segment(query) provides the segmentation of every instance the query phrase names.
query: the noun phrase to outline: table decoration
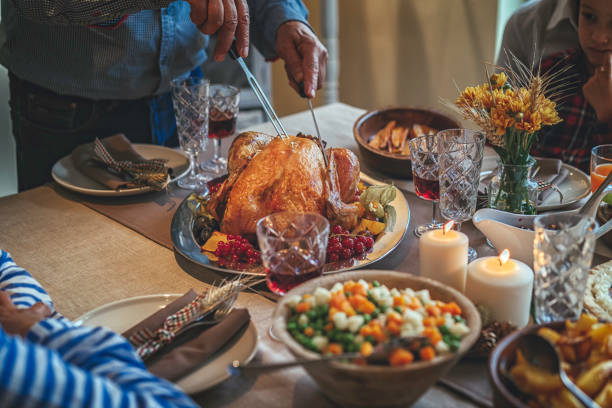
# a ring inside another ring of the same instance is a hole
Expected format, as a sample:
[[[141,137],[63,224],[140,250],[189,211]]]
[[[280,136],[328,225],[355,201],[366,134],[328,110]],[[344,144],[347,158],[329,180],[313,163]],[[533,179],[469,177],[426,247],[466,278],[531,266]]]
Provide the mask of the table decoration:
[[[497,257],[485,257],[477,259],[469,264],[465,287],[465,294],[476,304],[482,306],[489,315],[490,320],[502,322],[506,321],[514,324],[519,327],[523,327],[528,324],[534,278],[532,269],[524,263],[514,259],[510,259],[510,254],[509,250],[505,250]]]
[[[535,217],[534,262],[536,289],[534,294],[535,318],[538,323],[543,323],[566,319],[578,319],[582,311],[589,270],[593,257],[595,245],[595,230],[597,226],[592,217],[573,213],[552,213]]]
[[[452,229],[454,222],[449,220],[442,228],[426,232],[419,240],[420,262],[420,275],[426,277],[437,280],[454,288],[462,292],[464,291],[468,258],[468,245],[469,241],[466,235],[458,231]]]
[[[537,196],[537,184],[529,178],[535,161],[529,154],[533,144],[537,139],[538,133],[543,126],[549,126],[562,122],[556,111],[556,100],[566,85],[561,81],[564,70],[552,75],[542,74],[538,71],[535,73],[513,56],[512,61],[518,68],[514,71],[510,65],[505,72],[493,74],[485,84],[465,88],[452,107],[461,113],[465,119],[470,119],[483,129],[489,142],[499,155],[498,174],[493,178],[489,187],[489,207],[516,213],[531,214],[535,213]]]

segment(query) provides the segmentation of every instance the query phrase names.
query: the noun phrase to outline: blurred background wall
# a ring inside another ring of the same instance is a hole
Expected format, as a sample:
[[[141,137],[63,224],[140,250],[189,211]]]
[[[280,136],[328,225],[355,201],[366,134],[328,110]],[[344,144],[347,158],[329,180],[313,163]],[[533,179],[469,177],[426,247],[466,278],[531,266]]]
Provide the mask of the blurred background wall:
[[[439,102],[439,98],[454,99],[457,94],[454,82],[461,88],[484,80],[483,62],[493,62],[506,19],[524,0],[338,0],[339,88],[339,101],[366,109],[371,109],[394,105],[422,106],[442,110],[446,109]],[[6,70],[0,66],[0,196],[15,193],[17,189],[13,140],[8,105],[8,81]],[[275,62],[272,66],[272,89],[274,105],[281,116],[307,109],[306,105],[288,85],[282,62]],[[325,0],[303,0],[310,11],[310,22],[317,33],[321,34],[321,13]],[[324,94],[320,92],[314,104],[322,104]]]

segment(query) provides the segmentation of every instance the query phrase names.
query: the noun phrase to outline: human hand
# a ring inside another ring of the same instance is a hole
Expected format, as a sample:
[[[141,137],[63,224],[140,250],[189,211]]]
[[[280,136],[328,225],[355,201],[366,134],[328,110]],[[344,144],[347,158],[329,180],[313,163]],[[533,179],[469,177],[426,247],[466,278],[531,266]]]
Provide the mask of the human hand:
[[[583,93],[588,102],[592,105],[597,115],[598,121],[612,124],[612,54],[608,53],[606,57],[603,65],[596,67],[593,75],[586,83],[583,87]]]
[[[276,51],[279,57],[285,61],[285,69],[289,78],[290,85],[299,93],[299,83],[304,82],[304,92],[308,98],[313,98],[317,89],[321,88],[325,79],[327,60],[327,50],[308,26],[298,21],[289,21],[281,25],[278,30],[276,40]]]
[[[217,40],[214,52],[214,59],[221,62],[229,51],[235,36],[236,40],[236,47],[239,55],[244,58],[248,56],[249,40],[249,26],[250,22],[248,6],[246,0],[187,0],[191,6],[190,17],[192,21],[202,33],[210,35],[217,33]]]
[[[50,315],[51,311],[48,306],[40,302],[36,303],[32,307],[23,309],[17,308],[13,303],[8,293],[4,291],[0,290],[0,325],[6,333],[25,337],[32,326]]]

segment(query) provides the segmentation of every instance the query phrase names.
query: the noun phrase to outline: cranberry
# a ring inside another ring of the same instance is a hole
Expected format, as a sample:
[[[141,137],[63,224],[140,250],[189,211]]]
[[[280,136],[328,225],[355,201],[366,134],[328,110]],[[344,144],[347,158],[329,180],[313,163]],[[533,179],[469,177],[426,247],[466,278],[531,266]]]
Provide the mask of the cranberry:
[[[350,237],[345,237],[342,241],[342,247],[344,247],[346,249],[353,249],[354,245],[354,239]]]
[[[359,255],[365,252],[365,245],[360,242],[356,242],[353,249],[355,253],[355,254]]]
[[[365,247],[365,248],[369,250],[370,249],[373,247],[374,243],[374,241],[372,237],[365,237],[365,243],[364,241]]]
[[[338,253],[330,253],[327,257],[327,261],[330,262],[337,262],[339,259]]]
[[[350,259],[352,256],[352,250],[347,248],[346,248],[341,251],[342,257],[344,259]]]
[[[340,240],[339,237],[335,236],[330,238],[329,237],[328,246],[332,246],[338,244],[340,244]]]

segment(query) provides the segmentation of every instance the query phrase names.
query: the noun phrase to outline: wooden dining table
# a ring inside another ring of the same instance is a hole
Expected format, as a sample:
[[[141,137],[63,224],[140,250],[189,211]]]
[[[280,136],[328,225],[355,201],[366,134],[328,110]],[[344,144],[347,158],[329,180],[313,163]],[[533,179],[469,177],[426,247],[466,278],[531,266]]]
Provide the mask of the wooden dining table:
[[[163,243],[130,223],[130,216],[114,217],[111,209],[121,205],[122,198],[92,199],[67,190],[54,183],[46,185],[0,199],[0,247],[12,254],[16,263],[29,271],[46,289],[52,298],[57,311],[72,319],[107,303],[136,296],[167,293],[185,293],[191,288],[201,291],[224,277],[218,273],[194,263]],[[197,403],[209,407],[324,407],[333,406],[303,369],[294,368],[247,379],[231,378],[214,387],[192,396]],[[415,407],[458,407],[487,406],[492,399],[484,359],[464,359],[444,377],[444,382],[435,385],[416,403]],[[253,361],[264,362],[288,360],[292,358],[285,346],[270,337],[268,330],[276,303],[264,288],[241,293],[237,305],[248,308],[259,334],[258,350]],[[431,219],[431,203],[422,201],[409,191],[402,191],[410,206],[411,216],[409,225],[396,227],[407,229],[404,238],[393,252],[370,267],[374,269],[383,269],[418,274],[419,255],[417,238],[412,233],[414,226]],[[316,108],[316,113],[321,132],[328,146],[348,148],[360,155],[353,136],[353,123],[365,110],[339,103]],[[168,223],[177,207],[177,200],[145,194],[127,201],[126,208],[133,204],[155,206],[157,215],[150,222]],[[306,111],[280,119],[290,133],[316,134],[310,113]],[[462,227],[480,256],[491,255],[496,252],[487,245],[482,234],[468,222]],[[271,124],[267,123],[251,129],[274,134]],[[365,168],[362,160],[362,172],[376,178],[382,176],[374,169]],[[221,147],[226,152],[232,140],[225,139]],[[207,151],[203,160],[211,155]]]

